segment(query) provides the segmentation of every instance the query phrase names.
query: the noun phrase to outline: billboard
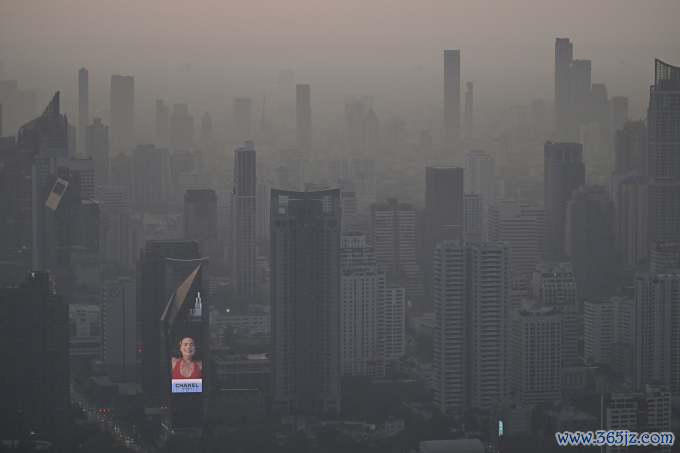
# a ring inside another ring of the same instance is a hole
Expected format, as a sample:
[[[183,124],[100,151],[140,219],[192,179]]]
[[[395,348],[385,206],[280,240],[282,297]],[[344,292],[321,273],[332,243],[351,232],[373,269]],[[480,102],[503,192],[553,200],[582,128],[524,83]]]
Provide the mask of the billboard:
[[[191,309],[188,318],[180,332],[174,335],[171,365],[172,380],[171,389],[171,393],[202,393],[202,377],[203,367],[201,342],[202,338],[202,305],[199,293],[195,303],[194,309]]]

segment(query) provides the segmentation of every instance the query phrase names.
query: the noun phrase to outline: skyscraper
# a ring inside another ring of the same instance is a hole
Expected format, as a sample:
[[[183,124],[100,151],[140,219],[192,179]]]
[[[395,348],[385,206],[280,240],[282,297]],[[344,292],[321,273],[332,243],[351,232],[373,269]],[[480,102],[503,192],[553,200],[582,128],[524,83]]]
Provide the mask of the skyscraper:
[[[271,202],[271,314],[273,411],[277,413],[299,410],[314,413],[340,413],[340,243],[341,230],[340,189],[313,192],[295,192],[272,189]],[[325,214],[323,207],[323,196],[331,196],[331,211]],[[282,205],[280,197],[288,197],[288,205]]]
[[[209,257],[214,259],[222,254],[219,248],[217,233],[217,197],[214,190],[204,190],[187,190],[184,195],[184,238],[188,240],[194,240],[198,242],[201,253],[203,257]]]
[[[0,433],[4,438],[15,439],[33,434],[37,438],[63,436],[68,427],[69,397],[69,309],[62,296],[53,294],[48,272],[31,272],[19,286],[0,288],[0,334],[3,338],[6,359],[11,365],[0,376],[0,403],[3,409],[0,413]]]
[[[126,277],[122,277],[115,280],[102,281],[101,290],[102,353],[102,358],[106,363],[108,376],[113,383],[126,382],[135,382],[137,377],[137,343],[136,339],[137,317],[136,281]]]
[[[296,130],[297,146],[302,149],[307,157],[310,158],[312,138],[312,123],[311,108],[310,85],[306,84],[298,84],[296,87]]]
[[[572,96],[573,91],[571,65],[573,57],[573,45],[568,38],[557,38],[555,45],[555,70],[554,93],[555,115],[555,129],[558,140],[564,141],[573,140],[573,119]]]
[[[426,167],[425,177],[426,181],[425,194],[425,241],[422,262],[426,293],[431,294],[433,271],[433,256],[436,245],[446,240],[463,240],[464,202],[464,169],[459,167]]]
[[[156,100],[156,139],[161,141],[162,144],[169,139],[170,133],[170,108],[164,104],[164,100]]]
[[[647,178],[643,176],[629,176],[620,183],[617,195],[618,202],[616,212],[616,245],[621,256],[624,268],[629,271],[637,268],[642,269],[641,263],[647,263],[649,248],[647,236],[647,196]]]
[[[647,128],[644,121],[627,121],[623,123],[622,127],[615,131],[615,157],[616,171],[625,173],[634,172],[641,176],[647,176],[647,155],[648,137]]]
[[[669,65],[657,59],[655,63],[655,85],[650,86],[650,99],[648,111],[648,193],[649,198],[648,207],[649,234],[648,241],[653,242],[662,241],[673,242],[680,241],[680,143],[676,134],[680,127],[680,68]]]
[[[115,187],[128,187],[132,191],[133,185],[133,159],[129,154],[119,153],[111,159],[110,174],[110,184]]]
[[[612,134],[619,130],[623,129],[624,123],[628,121],[629,115],[629,101],[628,97],[624,96],[613,96],[611,99],[611,114]]]
[[[134,76],[111,75],[111,81],[110,104],[110,132],[111,148],[116,152],[123,152],[127,153],[131,151],[135,145],[134,128]]]
[[[257,191],[256,164],[256,152],[252,141],[246,141],[244,147],[235,150],[234,171],[234,186],[231,199],[232,241],[230,254],[232,259],[231,266],[233,288],[235,293],[239,294],[246,300],[255,300],[255,264],[257,256],[256,247]]]
[[[495,159],[484,151],[476,150],[466,154],[465,160],[465,173],[464,177],[465,185],[465,193],[475,193],[481,195],[484,208],[497,203],[497,199],[496,194],[497,190],[496,186],[495,165]]]
[[[350,180],[354,183],[358,209],[361,211],[368,210],[375,201],[376,188],[375,175],[376,171],[375,166],[375,160],[357,158],[351,160],[349,169],[350,173]]]
[[[573,110],[572,131],[569,140],[574,140],[579,137],[581,128],[588,125],[591,119],[590,114],[591,86],[591,60],[573,60],[571,64],[572,86],[572,106]]]
[[[85,152],[86,156],[90,157],[94,160],[95,186],[109,186],[109,127],[103,125],[100,118],[93,118],[93,125],[87,126],[86,137],[86,148]]]
[[[572,193],[585,183],[585,165],[582,161],[582,145],[577,143],[558,143],[546,142],[544,146],[544,186],[543,197],[546,210],[546,252],[555,256],[563,256],[565,248],[564,241],[565,236],[566,210],[567,201],[571,198]]]
[[[234,141],[237,143],[242,143],[252,139],[252,98],[234,98]]]
[[[77,140],[79,151],[82,153],[85,148],[86,138],[86,129],[89,123],[89,74],[87,69],[81,68],[78,73],[79,77],[79,93],[78,100],[79,104],[78,113],[78,140]]]
[[[464,194],[464,219],[463,234],[464,242],[469,243],[476,243],[483,242],[485,237],[482,195],[478,194]]]
[[[471,142],[474,138],[473,106],[473,82],[466,82],[465,103],[465,141]]]
[[[444,144],[443,148],[444,152],[450,155],[458,152],[460,141],[460,91],[461,87],[460,74],[460,50],[444,50]]]
[[[133,164],[132,169],[133,171],[132,176],[133,204],[140,209],[146,209],[164,204],[169,191],[171,182],[169,154],[168,149],[158,149],[153,145],[139,145],[132,153]]]
[[[435,270],[434,291],[435,328],[434,333],[434,361],[435,367],[434,390],[434,401],[444,415],[460,414],[469,407],[488,409],[492,400],[505,394],[506,379],[504,375],[506,314],[510,300],[511,278],[508,245],[497,243],[466,244],[458,241],[445,241],[437,245],[434,255]]]
[[[188,114],[188,104],[173,104],[173,112],[170,116],[170,145],[176,150],[188,150],[194,147],[194,116]]]

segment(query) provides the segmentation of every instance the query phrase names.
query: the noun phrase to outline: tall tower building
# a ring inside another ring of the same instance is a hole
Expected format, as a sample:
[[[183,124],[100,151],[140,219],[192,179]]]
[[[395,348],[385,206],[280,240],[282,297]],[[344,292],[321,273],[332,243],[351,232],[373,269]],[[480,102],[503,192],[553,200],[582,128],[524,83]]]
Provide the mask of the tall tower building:
[[[546,210],[546,252],[558,257],[564,255],[565,247],[566,204],[571,197],[572,193],[585,183],[585,165],[582,161],[582,145],[577,143],[558,143],[546,142],[544,146],[544,186],[543,197]]]
[[[96,191],[96,199],[99,203],[100,209],[100,262],[105,266],[109,266],[112,262],[119,266],[133,268],[140,249],[145,245],[134,241],[134,237],[130,215],[131,205],[131,187],[98,187]]]
[[[425,245],[421,262],[425,279],[426,294],[431,294],[433,271],[433,256],[436,245],[446,240],[463,240],[464,204],[464,169],[459,167],[426,167],[425,177],[426,181],[425,204]]]
[[[95,186],[100,186],[104,187],[109,185],[109,127],[103,125],[100,118],[93,118],[93,125],[87,126],[86,137],[86,156],[90,157],[94,160]]]
[[[557,38],[555,45],[555,66],[554,89],[555,121],[555,129],[558,140],[566,141],[576,139],[573,135],[573,116],[572,91],[573,93],[571,64],[573,59],[573,45],[568,38]]]
[[[77,142],[79,150],[82,153],[84,149],[84,145],[86,142],[86,129],[89,123],[89,74],[87,69],[81,68],[78,73],[79,77],[79,91],[78,102],[79,106],[78,111],[78,138]]]
[[[579,137],[581,128],[588,125],[591,119],[590,114],[591,86],[591,60],[573,60],[571,65],[572,81],[572,98],[573,118],[572,123],[573,129],[570,141]]]
[[[164,104],[164,100],[156,100],[156,139],[161,141],[164,145],[169,139],[170,133],[170,108]]]
[[[312,192],[295,192],[272,189],[271,200],[271,312],[273,409],[275,413],[284,413],[296,410],[319,414],[340,412],[340,242],[341,230],[340,189]],[[331,196],[331,210],[325,214],[323,207],[323,196]],[[287,205],[282,204],[282,197],[288,197]]]
[[[627,121],[623,123],[622,127],[616,130],[615,135],[615,155],[616,171],[625,173],[634,172],[641,176],[647,176],[647,155],[648,137],[647,128],[644,121],[641,120],[637,121]]]
[[[0,431],[5,437],[10,439],[31,433],[38,439],[46,437],[62,437],[68,428],[69,398],[69,309],[62,296],[53,294],[48,272],[29,272],[25,280],[18,286],[0,288],[0,334],[4,339],[6,359],[11,365],[0,376],[1,393],[0,400],[3,408],[0,412]]]
[[[629,271],[642,268],[641,264],[647,262],[649,247],[647,235],[647,196],[647,178],[643,176],[629,176],[620,183],[617,195],[618,200],[616,214],[616,246],[621,255],[624,268]]]
[[[136,382],[137,376],[137,343],[136,339],[137,317],[136,281],[126,277],[122,277],[115,280],[107,280],[102,282],[101,289],[102,352],[102,358],[106,363],[108,377],[115,383],[123,383]]]
[[[422,273],[416,261],[416,243],[415,239],[416,223],[416,212],[411,204],[399,203],[397,199],[388,199],[386,203],[375,204],[371,206],[371,244],[375,249],[378,267],[382,271],[386,273],[388,281],[406,287],[407,297],[412,298],[422,297],[423,289]]]
[[[640,390],[650,381],[662,381],[668,383],[673,395],[680,395],[680,323],[674,322],[680,315],[680,271],[676,269],[660,274],[652,272],[635,274],[636,307],[635,322],[634,383],[635,389]]]
[[[488,409],[492,400],[505,394],[506,381],[504,375],[506,314],[510,300],[511,277],[508,248],[505,244],[493,243],[467,244],[455,241],[445,241],[437,245],[434,256],[435,267],[434,294],[435,323],[434,338],[434,360],[435,364],[434,401],[444,415],[461,413],[469,407]]]
[[[621,275],[621,261],[615,247],[615,210],[609,194],[603,187],[596,185],[580,187],[567,203],[565,231],[565,253],[570,258],[579,292],[583,299],[589,299],[597,297],[607,297],[614,294]]]
[[[474,132],[473,109],[473,82],[466,82],[465,103],[465,141],[471,142],[474,138]]]
[[[119,153],[111,159],[110,174],[110,184],[115,187],[128,187],[132,191],[133,185],[133,158],[129,155],[123,153]]]
[[[184,238],[188,240],[194,240],[198,242],[201,253],[203,257],[215,258],[220,255],[217,233],[217,197],[214,190],[208,189],[200,189],[198,190],[187,190],[184,195]]]
[[[361,210],[368,210],[372,204],[376,202],[376,188],[375,175],[376,171],[375,166],[375,160],[357,158],[351,160],[349,170],[350,170],[349,179],[354,183],[358,209]]]
[[[680,128],[680,68],[669,65],[657,59],[655,63],[655,85],[650,86],[650,101],[648,111],[648,194],[649,198],[648,207],[649,235],[647,239],[651,242],[663,241],[672,242],[680,241],[680,142],[675,134]]]
[[[311,159],[312,127],[311,104],[310,89],[310,85],[306,84],[298,84],[296,87],[296,130],[297,146],[302,149],[307,157]]]
[[[172,147],[176,150],[188,150],[194,147],[194,116],[188,114],[188,104],[174,104],[173,109],[173,113],[170,117],[170,142]]]
[[[461,139],[460,134],[460,92],[461,88],[460,71],[460,50],[444,50],[444,147],[443,145],[444,152],[450,155],[458,152]]]
[[[235,293],[240,294],[245,300],[254,300],[255,296],[256,233],[257,204],[256,152],[252,141],[247,141],[244,148],[235,149],[234,178],[234,186],[231,199],[232,219],[232,245],[230,253],[232,259],[231,266],[233,288]]]
[[[611,115],[612,133],[614,133],[618,130],[622,130],[626,121],[628,121],[629,115],[629,101],[628,97],[624,96],[613,96],[611,99]]]
[[[140,209],[146,209],[164,204],[169,191],[171,182],[170,167],[170,156],[167,149],[158,149],[153,145],[140,145],[132,152],[133,166],[132,188],[133,190],[133,204]]]
[[[110,103],[110,130],[111,148],[116,152],[123,152],[127,153],[131,151],[135,145],[134,128],[134,76],[111,75],[111,80]]]
[[[508,244],[511,254],[513,269],[522,273],[526,280],[530,280],[539,255],[544,252],[545,244],[545,208],[525,205],[513,200],[502,200],[496,205],[488,207],[488,240],[492,242],[504,242]]]
[[[234,98],[234,138],[236,143],[241,143],[252,139],[252,98]]]
[[[483,151],[477,150],[467,154],[465,160],[465,175],[464,177],[466,193],[475,193],[481,195],[484,207],[496,204],[497,199],[496,195],[497,191],[496,185],[495,166],[495,161],[493,157]]]
[[[476,194],[464,194],[464,223],[463,232],[464,242],[469,243],[476,243],[483,242],[485,237],[483,211],[483,204],[481,195],[474,193]]]

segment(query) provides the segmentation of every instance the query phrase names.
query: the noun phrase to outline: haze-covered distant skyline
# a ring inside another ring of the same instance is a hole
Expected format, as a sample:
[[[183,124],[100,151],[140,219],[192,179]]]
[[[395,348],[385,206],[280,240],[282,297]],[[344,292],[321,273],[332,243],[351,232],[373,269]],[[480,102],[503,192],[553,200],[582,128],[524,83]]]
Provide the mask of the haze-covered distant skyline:
[[[274,83],[277,70],[294,70],[296,83],[312,83],[312,103],[349,95],[373,94],[385,111],[382,116],[417,109],[433,116],[440,114],[442,82],[442,50],[461,49],[461,80],[474,82],[478,114],[516,104],[527,105],[538,96],[552,104],[554,47],[555,37],[568,37],[574,44],[574,58],[592,60],[592,82],[606,84],[610,96],[630,96],[632,118],[645,114],[649,85],[653,83],[653,62],[655,57],[676,65],[680,63],[679,1],[598,1],[544,2],[532,1],[434,1],[408,3],[377,1],[314,2],[307,0],[249,2],[204,0],[192,2],[145,0],[140,2],[63,0],[57,2],[4,0],[0,6],[0,60],[5,61],[5,78],[19,79],[21,88],[39,88],[41,104],[55,91],[62,91],[64,111],[76,109],[78,68],[89,68],[92,105],[107,104],[111,73],[135,75],[136,94],[145,98],[170,98],[174,91],[178,98],[169,102],[203,103],[228,102],[235,96],[260,97],[264,89]],[[181,84],[180,63],[192,62],[192,85]],[[179,86],[192,88],[188,93],[176,93]]]

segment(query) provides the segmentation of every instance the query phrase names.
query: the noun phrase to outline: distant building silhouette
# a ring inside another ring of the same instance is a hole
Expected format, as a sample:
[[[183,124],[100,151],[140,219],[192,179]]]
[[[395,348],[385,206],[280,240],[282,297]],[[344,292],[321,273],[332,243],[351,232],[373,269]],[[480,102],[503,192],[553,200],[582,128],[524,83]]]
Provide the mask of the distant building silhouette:
[[[273,412],[280,413],[303,411],[316,414],[340,412],[340,240],[341,230],[340,189],[312,192],[294,192],[271,189],[271,307]],[[331,196],[331,211],[325,214],[323,210],[323,196]],[[283,206],[280,199],[285,196],[289,203]]]
[[[465,155],[465,173],[464,177],[465,183],[465,192],[480,194],[485,208],[496,203],[497,199],[497,191],[495,169],[495,159],[484,151],[476,150]]]
[[[307,157],[310,158],[312,143],[312,125],[311,104],[310,85],[306,84],[302,85],[298,84],[296,87],[296,130],[297,146],[302,149]]]
[[[161,206],[166,202],[166,197],[169,191],[171,182],[170,177],[170,156],[167,149],[158,149],[153,145],[140,145],[132,152],[133,166],[132,180],[133,202],[134,206],[140,209],[148,209]]]
[[[555,129],[558,140],[563,141],[574,140],[573,131],[573,114],[572,93],[573,91],[571,65],[573,58],[573,45],[568,38],[557,38],[555,45],[554,101],[555,107]]]
[[[214,190],[203,190],[187,190],[184,195],[184,238],[188,240],[194,240],[198,242],[201,253],[203,257],[216,258],[221,256],[217,236],[217,197]]]
[[[643,176],[629,176],[619,184],[617,196],[616,223],[616,245],[621,255],[623,265],[626,270],[641,270],[648,261],[649,247],[647,229],[647,201],[648,193],[647,178]]]
[[[572,103],[573,113],[571,138],[567,140],[576,140],[579,136],[581,128],[588,125],[591,120],[590,113],[591,87],[591,60],[574,60],[571,62],[572,84]]]
[[[174,104],[173,108],[173,112],[170,116],[170,146],[176,150],[188,150],[194,148],[194,116],[188,114],[188,104]]]
[[[116,152],[123,152],[127,153],[131,151],[135,145],[134,116],[134,76],[111,75],[110,118],[110,132],[111,148]]]
[[[164,100],[156,100],[156,139],[162,141],[160,142],[164,144],[169,140],[170,136],[170,108],[164,104]]]
[[[474,106],[473,101],[473,82],[466,82],[465,103],[465,141],[471,142],[474,138],[474,123],[473,110]]]
[[[131,191],[133,187],[133,158],[129,155],[124,153],[120,153],[111,158],[110,173],[110,184],[115,187],[129,187]]]
[[[86,132],[89,122],[89,74],[87,69],[81,68],[78,73],[79,77],[78,106],[78,149],[81,154],[86,150]]]
[[[3,339],[6,360],[11,364],[0,375],[1,396],[0,433],[5,439],[27,438],[31,435],[38,439],[63,436],[68,428],[69,394],[69,308],[62,295],[53,294],[49,273],[33,271],[29,273],[24,282],[17,286],[7,286],[0,288],[0,334]]]
[[[244,148],[237,148],[234,153],[234,184],[231,199],[232,240],[230,253],[231,259],[232,285],[235,293],[250,301],[255,300],[255,267],[257,255],[256,249],[257,191],[256,162],[256,152],[252,141],[246,141]]]
[[[94,158],[95,186],[109,186],[109,127],[103,125],[100,118],[93,118],[93,124],[87,127],[86,140],[86,156]]]
[[[566,205],[573,192],[585,183],[585,165],[582,161],[582,145],[577,143],[558,143],[546,142],[544,146],[544,184],[543,197],[546,210],[546,252],[558,257],[564,255],[564,244],[566,216]]]
[[[674,242],[680,241],[680,142],[671,132],[680,128],[680,68],[669,65],[657,59],[655,63],[655,84],[650,87],[650,99],[648,111],[648,194],[648,223],[648,241],[653,242],[661,241]]]
[[[443,150],[448,156],[458,152],[461,137],[460,136],[460,92],[461,88],[460,73],[460,50],[444,50],[444,143]]]
[[[115,280],[107,280],[102,282],[101,294],[102,334],[102,359],[106,362],[108,378],[115,383],[124,383],[136,382],[137,378],[137,314],[136,281],[126,277],[121,277]]]

